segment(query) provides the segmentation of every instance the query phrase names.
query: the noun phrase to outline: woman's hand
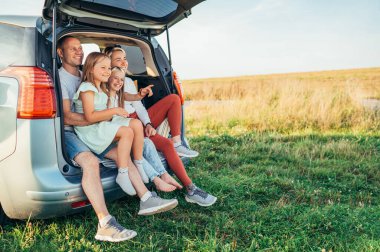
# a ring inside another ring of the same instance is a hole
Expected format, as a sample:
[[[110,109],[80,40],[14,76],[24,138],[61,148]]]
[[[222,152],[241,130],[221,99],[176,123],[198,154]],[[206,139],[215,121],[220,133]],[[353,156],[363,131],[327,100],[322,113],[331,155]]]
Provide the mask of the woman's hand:
[[[149,123],[148,123],[145,128],[144,131],[145,129],[145,134],[147,137],[154,136],[156,133],[156,131],[154,127]]]
[[[146,87],[142,88],[139,90],[139,94],[141,97],[145,97],[147,94],[149,98],[150,97],[153,95],[152,87],[155,85],[152,84],[150,85],[149,85]]]
[[[116,115],[127,118],[129,115],[129,114],[124,108],[118,107],[114,107],[116,108],[112,108],[112,109],[114,113],[114,115]]]

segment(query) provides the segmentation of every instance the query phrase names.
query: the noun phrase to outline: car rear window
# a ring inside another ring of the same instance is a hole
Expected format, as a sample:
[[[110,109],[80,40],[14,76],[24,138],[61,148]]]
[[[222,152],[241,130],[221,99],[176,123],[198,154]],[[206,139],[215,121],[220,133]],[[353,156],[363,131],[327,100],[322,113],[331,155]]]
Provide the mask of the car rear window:
[[[130,0],[126,1],[116,0],[81,0],[81,2],[92,3],[97,4],[129,11],[139,14],[155,18],[160,18],[165,17],[174,12],[177,8],[178,4],[171,0]]]

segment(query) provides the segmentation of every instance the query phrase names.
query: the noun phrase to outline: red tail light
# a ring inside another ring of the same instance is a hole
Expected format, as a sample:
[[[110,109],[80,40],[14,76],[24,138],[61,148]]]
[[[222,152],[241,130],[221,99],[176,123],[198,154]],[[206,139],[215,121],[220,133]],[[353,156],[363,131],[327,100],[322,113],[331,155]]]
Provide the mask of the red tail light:
[[[71,205],[71,206],[73,209],[78,208],[84,207],[92,204],[88,201],[90,200],[82,200],[84,201],[73,202]]]
[[[176,72],[174,70],[173,73],[173,77],[174,83],[179,95],[181,102],[182,106],[184,103],[185,97],[183,89],[181,82],[180,82]]]
[[[53,82],[48,73],[41,69],[36,67],[11,67],[4,70],[2,73],[4,73],[16,75],[20,82],[19,96],[18,99],[17,117],[25,119],[39,119],[54,118],[56,113],[56,101]]]

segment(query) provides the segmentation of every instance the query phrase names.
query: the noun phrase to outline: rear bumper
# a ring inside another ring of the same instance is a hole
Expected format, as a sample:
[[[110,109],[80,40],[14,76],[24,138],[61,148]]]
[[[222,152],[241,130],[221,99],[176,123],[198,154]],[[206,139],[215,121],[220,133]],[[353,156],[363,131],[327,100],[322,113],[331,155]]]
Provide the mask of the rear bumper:
[[[86,198],[84,193],[80,184],[76,184],[71,188],[63,188],[62,190],[56,191],[50,192],[52,191],[32,191],[30,190],[26,191],[26,194],[29,199],[34,201],[51,202],[57,201],[64,202],[68,201],[73,202],[80,200],[85,200]],[[105,193],[111,191],[117,191],[119,186],[115,182],[114,177],[109,177],[102,180],[102,182]]]
[[[61,172],[57,163],[56,156],[57,156],[55,148],[47,147],[49,143],[45,143],[33,148],[32,150],[25,145],[19,145],[14,154],[5,159],[0,162],[0,204],[8,218],[19,219],[37,218],[42,219],[66,215],[76,213],[92,207],[90,205],[78,208],[73,208],[71,203],[88,200],[81,186],[81,174],[73,176],[64,176]],[[101,169],[101,180],[106,200],[109,201],[123,197],[125,194],[115,182],[115,178],[117,174],[117,170]]]
[[[16,219],[43,219],[73,214],[92,208],[90,204],[82,207],[72,207],[73,203],[88,200],[82,188],[81,183],[72,183],[66,180],[57,167],[54,173],[57,177],[61,175],[62,179],[58,186],[53,188],[41,187],[41,182],[52,179],[52,177],[45,176],[41,178],[35,177],[30,178],[30,180],[37,180],[40,182],[38,186],[32,188],[30,185],[24,186],[13,184],[7,186],[8,195],[1,194],[1,204],[5,213],[9,218]],[[113,201],[126,195],[115,182],[115,176],[108,174],[109,176],[102,179],[102,184],[106,201]]]
[[[18,211],[10,218],[25,219],[30,217],[34,219],[43,219],[73,214],[92,208],[91,204],[86,206],[73,208],[72,204],[76,202],[88,200],[80,185],[75,187],[75,188],[52,192],[30,191],[26,191],[26,195],[29,200],[19,208],[24,210],[22,211]],[[105,197],[108,202],[118,199],[126,195],[125,194],[118,185],[108,179],[102,181],[104,190]]]

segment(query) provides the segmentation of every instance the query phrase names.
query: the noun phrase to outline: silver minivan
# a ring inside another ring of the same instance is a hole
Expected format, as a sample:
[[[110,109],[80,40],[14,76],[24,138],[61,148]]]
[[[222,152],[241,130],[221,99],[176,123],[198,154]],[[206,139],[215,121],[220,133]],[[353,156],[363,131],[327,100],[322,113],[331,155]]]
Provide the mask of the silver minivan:
[[[99,0],[45,0],[42,17],[16,16],[0,16],[0,163],[0,224],[8,217],[13,219],[46,218],[70,214],[89,208],[90,204],[81,187],[81,170],[68,160],[63,145],[63,118],[61,93],[57,71],[60,65],[55,49],[57,40],[66,35],[71,35],[80,39],[85,48],[95,51],[116,45],[125,49],[128,55],[130,76],[141,87],[154,83],[154,95],[143,100],[144,105],[148,108],[167,95],[174,93],[180,95],[183,102],[182,89],[171,66],[169,46],[169,60],[154,37],[168,31],[170,27],[191,14],[191,8],[203,0],[143,0],[121,1]],[[101,179],[107,201],[115,200],[126,195],[115,182],[117,171],[112,168],[112,162],[105,162],[101,167]],[[186,135],[182,124],[182,137]]]

